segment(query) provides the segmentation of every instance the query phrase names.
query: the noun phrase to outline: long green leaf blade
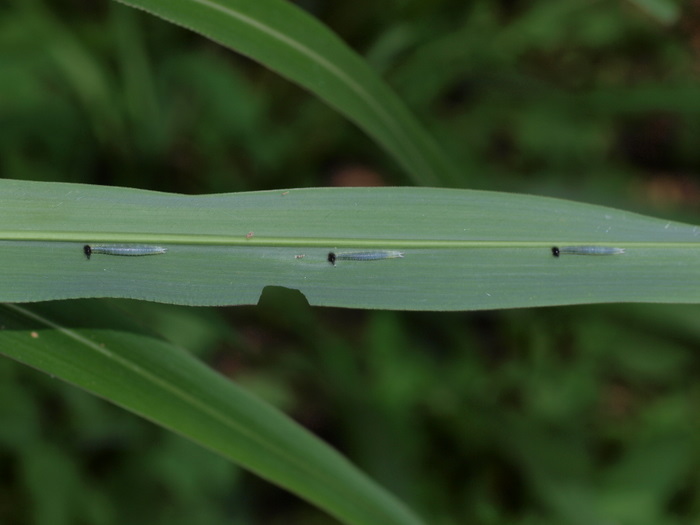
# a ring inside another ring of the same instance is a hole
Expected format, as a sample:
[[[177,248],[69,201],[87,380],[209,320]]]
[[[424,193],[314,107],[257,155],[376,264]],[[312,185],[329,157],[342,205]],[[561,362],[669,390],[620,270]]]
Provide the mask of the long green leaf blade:
[[[549,198],[477,191],[407,188],[308,189],[199,196],[184,196],[121,188],[3,180],[0,189],[0,302],[19,302],[92,297],[122,297],[192,305],[256,304],[265,286],[281,286],[300,290],[312,305],[417,310],[481,309],[603,302],[697,302],[700,298],[700,228],[611,209]],[[92,243],[133,243],[164,247],[168,253],[146,257],[95,255],[87,261],[82,246]],[[334,266],[327,261],[329,252],[400,250],[405,257],[371,261],[341,260]],[[553,258],[551,247],[599,245],[624,249],[624,254],[605,257],[564,255]]]
[[[455,176],[456,171],[446,160],[434,141],[423,129],[392,90],[370,69],[366,62],[323,25],[289,2],[276,0],[118,0],[124,3],[144,10],[197,32],[236,51],[248,56],[304,87],[337,109],[382,144],[414,178],[415,182],[425,185],[435,185]]]
[[[125,319],[118,328],[104,328],[106,318],[113,327],[116,319],[124,319],[124,313],[94,303],[73,302],[60,304],[34,305],[30,308],[14,305],[0,305],[0,353],[74,384],[187,437],[309,500],[346,523],[368,525],[378,524],[417,525],[422,523],[400,503],[364,475],[339,454],[275,409],[242,391],[233,383],[216,374],[183,350],[136,330]]]

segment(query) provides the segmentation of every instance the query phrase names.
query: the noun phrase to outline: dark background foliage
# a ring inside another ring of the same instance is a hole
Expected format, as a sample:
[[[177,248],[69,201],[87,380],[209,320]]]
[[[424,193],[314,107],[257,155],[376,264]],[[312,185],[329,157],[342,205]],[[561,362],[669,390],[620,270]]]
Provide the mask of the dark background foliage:
[[[191,309],[122,301],[125,311],[206,359],[213,367],[279,407],[349,456],[353,461],[436,524],[682,524],[700,520],[700,443],[698,430],[700,310],[686,305],[609,305],[469,313],[395,313],[310,308],[296,292],[268,289],[257,308]],[[700,2],[674,4],[618,1],[420,0],[329,2],[305,0],[299,5],[329,25],[388,81],[463,169],[463,180],[445,180],[443,185],[560,196],[697,223],[700,191]],[[113,185],[192,194],[311,186],[404,185],[411,183],[395,161],[356,128],[312,96],[247,59],[174,26],[107,0],[3,0],[0,4],[0,177]],[[334,522],[306,504],[189,443],[100,400],[7,361],[0,361],[0,521],[4,524],[325,524]]]

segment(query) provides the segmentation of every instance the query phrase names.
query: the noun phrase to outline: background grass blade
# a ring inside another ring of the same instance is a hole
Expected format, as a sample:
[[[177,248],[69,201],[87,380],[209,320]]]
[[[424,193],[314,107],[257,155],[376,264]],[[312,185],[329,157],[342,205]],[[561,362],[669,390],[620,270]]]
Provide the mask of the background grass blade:
[[[124,297],[192,305],[255,304],[265,286],[281,286],[300,290],[313,305],[419,310],[459,310],[620,301],[697,302],[700,298],[700,228],[596,206],[539,197],[474,191],[407,188],[312,189],[201,196],[180,196],[120,188],[10,181],[0,181],[1,256],[0,301],[18,302],[87,297]],[[83,256],[83,245],[102,242],[150,244],[167,247],[168,254],[146,257]],[[334,266],[328,262],[329,251],[400,250],[406,257],[379,261],[340,261]],[[564,255],[552,257],[551,246],[600,244],[625,249],[625,254],[606,257]]]
[[[630,0],[630,3],[637,6],[641,10],[661,23],[669,25],[675,23],[679,17],[681,9],[678,3],[676,3],[670,0]]]
[[[250,57],[304,87],[339,110],[382,144],[412,176],[417,184],[436,185],[457,178],[458,172],[446,160],[432,138],[426,133],[400,100],[378,77],[360,57],[324,26],[291,3],[277,0],[254,2],[239,0],[120,0],[126,4],[139,8],[191,29],[211,39]]]
[[[369,524],[376,523],[418,525],[421,521],[332,449],[273,408],[252,397],[206,367],[187,353],[148,334],[124,321],[122,313],[95,303],[74,302],[69,304],[23,307],[11,305],[0,305],[0,353],[70,382],[185,436],[307,499],[346,523]]]

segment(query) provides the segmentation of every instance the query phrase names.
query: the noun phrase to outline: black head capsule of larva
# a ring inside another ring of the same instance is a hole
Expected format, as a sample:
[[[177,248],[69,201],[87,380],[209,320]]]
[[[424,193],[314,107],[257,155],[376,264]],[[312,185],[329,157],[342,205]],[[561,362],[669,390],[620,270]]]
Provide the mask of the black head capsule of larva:
[[[92,249],[91,246],[86,244],[83,248],[83,251],[85,255],[88,260],[90,259],[92,253]]]
[[[327,258],[328,262],[335,266],[336,258],[336,256],[334,252],[329,252]]]
[[[559,257],[560,255],[560,249],[557,247],[555,246],[551,248],[552,255],[555,257]]]

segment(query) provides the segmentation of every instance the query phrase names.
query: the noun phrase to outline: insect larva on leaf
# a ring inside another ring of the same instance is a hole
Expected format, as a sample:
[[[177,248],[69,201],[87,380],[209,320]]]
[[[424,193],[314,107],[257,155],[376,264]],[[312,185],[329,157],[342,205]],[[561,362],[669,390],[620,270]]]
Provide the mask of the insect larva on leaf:
[[[150,245],[126,244],[108,244],[90,245],[86,244],[82,249],[88,261],[93,254],[99,254],[119,256],[142,256],[162,254],[167,252],[167,249],[163,247]]]
[[[615,255],[624,254],[625,250],[621,248],[600,246],[571,246],[559,247],[555,246],[551,248],[552,256],[559,258],[560,254],[581,255],[592,255],[596,256]]]
[[[329,262],[335,266],[336,261],[341,260],[364,261],[370,261],[395,258],[403,258],[404,254],[403,252],[391,250],[383,250],[379,251],[371,251],[349,252],[340,252],[342,253],[329,252],[327,259]]]

